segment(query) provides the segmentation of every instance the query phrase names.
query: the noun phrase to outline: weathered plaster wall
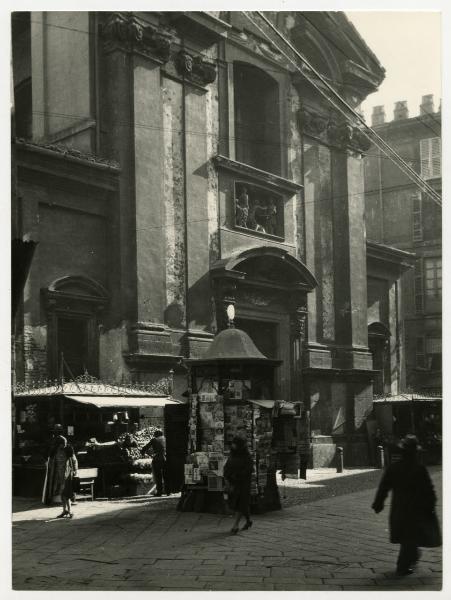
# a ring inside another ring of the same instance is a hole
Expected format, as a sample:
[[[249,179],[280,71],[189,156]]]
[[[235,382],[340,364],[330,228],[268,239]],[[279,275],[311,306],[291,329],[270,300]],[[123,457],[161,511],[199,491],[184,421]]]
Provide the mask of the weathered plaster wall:
[[[123,352],[128,351],[127,329],[124,321],[120,327],[108,330],[100,328],[99,335],[99,375],[101,380],[108,381],[114,381],[119,382],[124,378],[129,377],[129,371],[126,366],[123,359]]]
[[[331,159],[329,149],[322,145],[312,141],[304,142],[305,213],[306,217],[306,256],[307,266],[311,269],[318,281],[319,285],[317,289],[309,295],[309,341],[316,341],[320,342],[331,341],[335,340],[335,304],[334,249],[331,170]]]
[[[33,95],[33,137],[41,137],[54,134],[92,117],[90,59],[90,12],[60,12],[56,11],[43,13],[34,12],[31,27]],[[73,139],[73,145],[83,150],[91,150],[91,136],[79,136]]]
[[[181,84],[163,76],[162,85],[163,125],[164,185],[165,226],[166,239],[165,244],[166,266],[166,309],[165,320],[170,327],[186,326],[186,322],[185,243],[185,209],[184,156],[183,135],[184,131],[183,114],[183,89]]]
[[[297,120],[297,115],[301,103],[298,90],[293,86],[290,86],[287,98],[289,123],[288,160],[288,178],[297,183],[304,184],[302,165],[302,141]],[[291,205],[291,215],[287,215],[290,220],[293,224],[293,232],[296,248],[296,257],[303,262],[305,262],[305,247],[304,212],[304,193],[300,192]]]

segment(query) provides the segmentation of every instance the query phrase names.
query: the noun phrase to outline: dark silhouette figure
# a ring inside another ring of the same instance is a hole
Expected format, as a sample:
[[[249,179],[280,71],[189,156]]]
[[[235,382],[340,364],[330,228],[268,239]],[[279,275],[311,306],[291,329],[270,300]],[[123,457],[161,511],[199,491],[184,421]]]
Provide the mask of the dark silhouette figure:
[[[155,496],[162,496],[163,492],[163,487],[167,487],[166,476],[166,440],[161,430],[156,430],[153,437],[147,445],[142,448],[141,453],[149,453],[152,457],[152,472],[155,484],[156,484],[156,491]],[[167,488],[166,493],[168,493]]]
[[[427,470],[418,460],[418,441],[414,435],[408,435],[400,442],[401,457],[399,461],[388,466],[381,480],[372,508],[378,513],[384,509],[384,502],[390,490],[392,490],[392,502],[389,520],[390,528],[390,542],[400,544],[400,550],[397,562],[397,575],[410,575],[420,556],[418,546],[431,547],[441,545],[439,528],[434,509],[436,497],[430,477]]]
[[[251,481],[253,469],[253,462],[245,440],[239,437],[235,437],[232,441],[230,455],[224,467],[224,477],[228,483],[229,489],[228,502],[230,507],[235,513],[235,520],[231,533],[236,534],[239,529],[239,524],[242,517],[246,518],[246,522],[242,529],[245,530],[251,527],[252,523],[250,516]]]

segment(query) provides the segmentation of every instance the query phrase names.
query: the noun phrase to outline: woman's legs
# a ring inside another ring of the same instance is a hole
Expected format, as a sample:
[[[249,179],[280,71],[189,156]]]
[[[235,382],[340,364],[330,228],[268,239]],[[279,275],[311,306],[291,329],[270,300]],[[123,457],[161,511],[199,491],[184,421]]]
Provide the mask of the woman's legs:
[[[237,511],[234,514],[235,521],[234,522],[232,529],[233,532],[238,530],[239,528],[239,523],[241,519],[242,515],[243,516],[241,512]]]

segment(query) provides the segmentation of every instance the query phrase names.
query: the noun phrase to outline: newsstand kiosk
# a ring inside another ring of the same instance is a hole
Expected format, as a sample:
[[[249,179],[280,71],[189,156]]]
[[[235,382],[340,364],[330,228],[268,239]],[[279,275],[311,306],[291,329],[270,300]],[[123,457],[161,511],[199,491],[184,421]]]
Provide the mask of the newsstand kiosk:
[[[295,404],[276,400],[273,395],[275,367],[282,361],[268,359],[257,348],[247,333],[234,327],[231,321],[229,328],[218,333],[203,358],[187,360],[190,370],[189,425],[189,446],[185,469],[185,483],[178,509],[183,511],[212,512],[225,512],[223,468],[228,456],[233,438],[238,435],[246,438],[254,463],[251,494],[251,509],[254,513],[282,508],[276,480],[277,457],[281,447],[273,440],[275,417],[283,416],[282,421],[291,420],[291,431],[295,430],[294,418],[296,414]]]

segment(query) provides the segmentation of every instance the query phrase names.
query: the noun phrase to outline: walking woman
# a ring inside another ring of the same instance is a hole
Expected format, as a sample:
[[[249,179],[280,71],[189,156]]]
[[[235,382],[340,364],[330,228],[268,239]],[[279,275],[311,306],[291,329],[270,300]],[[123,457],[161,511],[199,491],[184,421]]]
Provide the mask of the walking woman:
[[[71,511],[71,502],[75,495],[74,484],[74,478],[78,476],[78,464],[73,447],[67,445],[65,449],[67,458],[65,466],[64,483],[61,496],[63,511],[57,518],[61,518],[65,517],[72,518],[73,514]]]
[[[73,495],[73,479],[77,474],[78,466],[76,458],[72,447],[67,445],[67,441],[65,437],[58,435],[54,438],[54,443],[49,455],[43,493],[43,502],[49,506],[55,498],[59,496],[63,504],[63,512],[58,518],[66,517],[71,517],[71,499]]]
[[[430,477],[426,468],[418,462],[418,441],[414,435],[407,435],[400,444],[402,455],[401,460],[390,465],[386,470],[381,481],[372,507],[377,514],[384,509],[384,502],[390,490],[392,490],[392,502],[389,520],[390,526],[390,542],[400,544],[400,550],[397,562],[397,575],[410,575],[420,556],[418,546],[435,547],[441,545],[441,536],[437,518],[434,511],[436,497]]]
[[[253,469],[253,462],[244,438],[236,437],[232,440],[230,455],[224,467],[224,475],[229,487],[229,491],[228,502],[230,507],[234,512],[235,521],[230,533],[235,534],[239,531],[240,518],[244,517],[246,522],[241,530],[248,530],[252,525],[250,514],[251,480]]]

